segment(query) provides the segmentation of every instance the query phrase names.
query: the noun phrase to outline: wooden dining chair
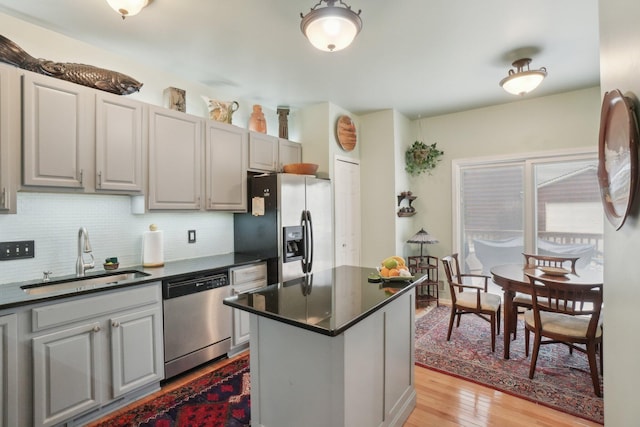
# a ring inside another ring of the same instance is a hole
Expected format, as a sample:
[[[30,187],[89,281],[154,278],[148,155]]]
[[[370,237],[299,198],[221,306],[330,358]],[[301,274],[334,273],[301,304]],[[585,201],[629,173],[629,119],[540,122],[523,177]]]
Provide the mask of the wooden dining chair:
[[[501,297],[487,292],[489,276],[479,276],[484,278],[484,282],[483,286],[461,283],[461,276],[456,276],[454,270],[456,262],[453,256],[442,257],[443,264],[448,283],[451,296],[451,313],[447,336],[447,342],[451,337],[455,317],[457,321],[456,327],[459,327],[462,314],[474,314],[491,324],[491,351],[495,352],[495,339],[500,330],[501,302]]]
[[[525,259],[525,264],[532,266],[541,267],[546,267],[567,268],[571,273],[576,274],[576,263],[579,259],[579,257],[572,257],[568,256],[566,257],[556,256],[540,255],[534,254],[522,253]]]
[[[596,396],[601,397],[601,390],[596,356],[598,352],[602,363],[602,334],[601,313],[603,298],[602,284],[585,285],[573,284],[557,279],[545,279],[528,274],[532,290],[533,307],[525,312],[525,354],[529,355],[530,332],[534,333],[534,343],[529,374],[529,378],[533,379],[539,352],[540,345],[560,343],[567,345],[571,351],[576,350],[587,354],[593,386]]]
[[[575,275],[576,272],[576,263],[579,259],[579,257],[564,257],[540,255],[534,254],[522,253],[525,261],[525,268],[544,267],[548,267],[565,268]],[[532,298],[530,294],[516,292],[512,305],[512,318],[517,319],[518,314],[532,308]],[[517,336],[517,321],[513,321],[513,340],[515,340]]]

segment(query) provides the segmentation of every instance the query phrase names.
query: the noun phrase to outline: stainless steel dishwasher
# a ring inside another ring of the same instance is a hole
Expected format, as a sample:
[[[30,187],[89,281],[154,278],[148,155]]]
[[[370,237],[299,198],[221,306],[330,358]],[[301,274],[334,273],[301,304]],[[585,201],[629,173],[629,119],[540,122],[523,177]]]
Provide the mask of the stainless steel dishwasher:
[[[223,304],[223,299],[231,295],[228,270],[217,270],[206,274],[185,276],[163,281],[164,348],[165,358],[165,378],[169,378],[201,364],[226,354],[231,347],[231,312],[229,307]]]

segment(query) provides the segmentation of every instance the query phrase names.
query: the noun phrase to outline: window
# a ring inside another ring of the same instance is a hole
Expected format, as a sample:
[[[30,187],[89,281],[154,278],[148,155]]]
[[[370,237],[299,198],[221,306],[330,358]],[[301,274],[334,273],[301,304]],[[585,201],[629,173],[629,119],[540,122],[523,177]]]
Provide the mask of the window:
[[[457,189],[454,205],[454,216],[457,220],[454,229],[454,245],[466,272],[489,274],[491,266],[508,263],[519,263],[523,261],[522,252],[556,255],[579,255],[578,267],[601,268],[603,253],[603,219],[597,175],[597,154],[593,152],[581,153],[538,155],[534,157],[472,160],[459,160],[454,162],[454,185]]]

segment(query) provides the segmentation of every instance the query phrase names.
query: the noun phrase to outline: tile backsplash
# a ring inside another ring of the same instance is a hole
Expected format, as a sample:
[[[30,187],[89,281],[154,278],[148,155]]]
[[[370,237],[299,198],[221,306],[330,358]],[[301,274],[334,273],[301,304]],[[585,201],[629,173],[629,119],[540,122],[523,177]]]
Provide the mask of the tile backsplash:
[[[0,215],[0,241],[35,240],[35,258],[0,261],[0,284],[16,282],[42,278],[42,271],[52,271],[52,277],[74,274],[77,255],[77,237],[80,226],[87,228],[95,259],[96,266],[92,271],[101,270],[104,257],[118,257],[121,268],[142,264],[142,235],[153,222],[164,232],[164,257],[166,261],[233,252],[233,214],[217,212],[186,212],[133,214],[131,210],[131,198],[126,196],[18,192],[17,215]],[[197,243],[188,243],[188,230],[196,230]]]

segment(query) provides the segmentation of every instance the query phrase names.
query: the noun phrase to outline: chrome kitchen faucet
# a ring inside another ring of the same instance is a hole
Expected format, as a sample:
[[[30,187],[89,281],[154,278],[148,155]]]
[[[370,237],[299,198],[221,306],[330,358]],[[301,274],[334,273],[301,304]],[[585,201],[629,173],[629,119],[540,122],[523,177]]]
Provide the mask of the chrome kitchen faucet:
[[[95,267],[94,258],[92,254],[92,250],[91,245],[89,239],[88,233],[85,227],[81,227],[78,232],[78,255],[76,263],[76,276],[79,277],[85,276],[86,269],[91,269]],[[83,257],[84,252],[91,256],[91,260],[89,263],[85,263]]]

